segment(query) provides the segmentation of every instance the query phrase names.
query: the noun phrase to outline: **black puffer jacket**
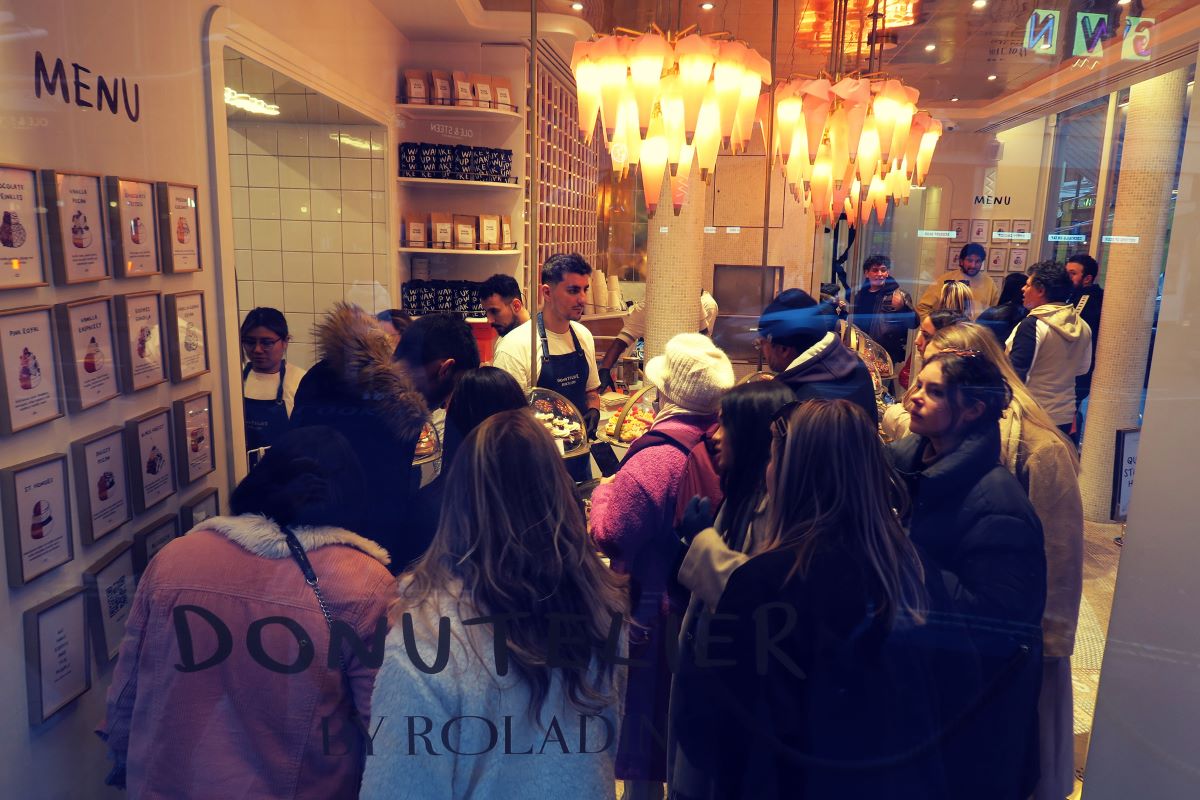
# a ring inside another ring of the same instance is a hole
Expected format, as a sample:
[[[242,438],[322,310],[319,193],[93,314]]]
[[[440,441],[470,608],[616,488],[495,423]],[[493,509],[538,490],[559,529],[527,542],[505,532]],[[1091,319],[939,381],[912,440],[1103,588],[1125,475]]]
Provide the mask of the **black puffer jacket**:
[[[943,687],[944,763],[951,796],[1018,800],[1029,795],[1037,778],[1037,705],[1041,676],[1041,619],[1046,599],[1046,566],[1041,525],[1021,485],[999,462],[999,427],[968,436],[957,449],[928,465],[921,460],[928,440],[913,434],[890,446],[893,461],[912,497],[910,538],[940,573],[927,575],[927,581],[938,584],[931,594],[946,597],[945,613],[963,616],[976,650],[973,654],[948,654],[939,683]]]
[[[910,295],[902,292],[903,304],[898,310],[891,310],[892,298],[901,285],[893,278],[889,277],[879,291],[871,292],[866,281],[855,295],[851,313],[851,322],[862,330],[887,351],[893,362],[899,365],[905,360],[905,348],[908,330],[917,327],[919,321]]]
[[[425,403],[402,365],[392,359],[390,341],[376,321],[357,308],[339,303],[317,328],[317,351],[322,359],[307,372],[296,391],[291,426],[328,425],[345,435],[358,455],[366,476],[369,500],[366,529],[357,532],[381,544],[391,554],[393,571],[398,571],[424,552],[429,541],[415,540],[406,526],[417,487],[411,462],[427,415]]]
[[[822,341],[800,356],[802,360],[800,364],[793,366],[778,374],[776,378],[790,387],[799,401],[814,399],[844,399],[860,405],[868,414],[874,424],[879,420],[871,374],[861,359],[833,334],[829,334]]]

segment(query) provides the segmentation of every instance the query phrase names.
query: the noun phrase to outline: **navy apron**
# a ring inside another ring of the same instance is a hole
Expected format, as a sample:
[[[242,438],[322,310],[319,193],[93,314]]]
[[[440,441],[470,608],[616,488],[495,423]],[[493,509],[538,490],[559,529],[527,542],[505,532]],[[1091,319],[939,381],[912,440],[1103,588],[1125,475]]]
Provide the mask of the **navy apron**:
[[[285,360],[281,365],[277,392],[274,400],[263,400],[243,398],[246,447],[248,451],[270,446],[289,429],[289,419],[283,397],[283,384],[286,365]],[[251,370],[251,366],[248,362],[243,369],[242,380],[244,392],[245,381]]]
[[[587,408],[587,382],[590,372],[589,361],[572,327],[568,325],[575,351],[561,355],[550,355],[542,313],[537,316],[538,329],[542,351],[542,360],[538,375],[537,387],[557,392],[573,403],[581,415]],[[564,460],[567,471],[576,483],[591,480],[590,454]]]

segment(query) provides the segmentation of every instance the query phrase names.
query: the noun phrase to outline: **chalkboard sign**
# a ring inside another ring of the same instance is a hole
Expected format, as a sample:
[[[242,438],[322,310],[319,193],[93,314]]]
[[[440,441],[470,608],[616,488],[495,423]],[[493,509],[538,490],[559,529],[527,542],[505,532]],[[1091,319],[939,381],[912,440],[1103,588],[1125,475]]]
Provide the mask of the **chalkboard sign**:
[[[1116,430],[1116,444],[1114,453],[1113,486],[1110,516],[1115,521],[1125,521],[1128,513],[1129,500],[1131,495],[1136,467],[1141,428],[1129,428]]]

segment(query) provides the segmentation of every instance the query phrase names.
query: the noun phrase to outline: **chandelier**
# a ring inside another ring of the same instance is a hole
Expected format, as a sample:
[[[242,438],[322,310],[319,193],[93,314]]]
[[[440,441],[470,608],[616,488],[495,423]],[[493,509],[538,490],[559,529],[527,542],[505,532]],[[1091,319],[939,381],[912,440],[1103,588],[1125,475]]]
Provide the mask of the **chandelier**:
[[[879,5],[873,0],[850,0],[846,3],[844,48],[851,49],[866,41],[866,33],[872,24],[873,14],[882,13],[882,27],[887,30],[910,26],[916,22],[916,0],[893,0]],[[795,23],[796,40],[810,47],[822,50],[832,46],[836,32],[834,24],[839,0],[808,0]]]
[[[815,78],[794,78],[775,86],[772,157],[781,168],[790,192],[820,220],[837,220],[844,212],[851,227],[866,222],[872,211],[882,225],[889,205],[907,204],[912,187],[923,183],[942,130],[941,123],[918,109],[919,91],[877,71],[882,61],[882,32],[888,18],[888,0],[872,0],[868,71],[847,73],[842,69],[849,30],[856,29],[858,51],[862,51],[863,26],[852,27],[850,13],[865,0],[834,0],[829,27],[832,37],[828,70]],[[896,4],[912,11],[912,3]]]
[[[575,44],[571,66],[576,80],[580,130],[588,143],[592,140],[598,115],[614,170],[623,177],[634,164],[638,165],[648,214],[654,215],[664,179],[669,173],[674,213],[678,215],[687,197],[687,182],[693,166],[697,166],[704,181],[714,169],[721,146],[739,153],[747,148],[756,122],[766,117],[764,86],[772,84],[771,63],[745,44],[728,38],[728,34],[700,35],[694,26],[672,34],[653,25],[646,33],[617,28],[614,34]]]

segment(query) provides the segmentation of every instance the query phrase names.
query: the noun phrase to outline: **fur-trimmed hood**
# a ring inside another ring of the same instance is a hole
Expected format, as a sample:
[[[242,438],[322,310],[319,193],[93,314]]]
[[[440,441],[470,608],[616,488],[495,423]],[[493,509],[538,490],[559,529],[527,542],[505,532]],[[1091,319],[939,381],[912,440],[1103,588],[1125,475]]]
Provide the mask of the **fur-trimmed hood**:
[[[209,530],[220,534],[256,556],[275,559],[288,558],[290,554],[282,529],[272,520],[259,514],[244,514],[237,516],[220,516],[206,519],[192,530]],[[327,526],[299,526],[291,529],[306,553],[330,545],[344,545],[354,548],[375,559],[385,566],[392,560],[386,550],[374,542],[344,529]]]
[[[427,419],[427,409],[424,399],[415,386],[405,366],[392,358],[393,349],[387,335],[377,320],[356,306],[340,303],[314,328],[318,356],[329,368],[348,393],[374,406],[379,415],[400,439],[416,441]]]

